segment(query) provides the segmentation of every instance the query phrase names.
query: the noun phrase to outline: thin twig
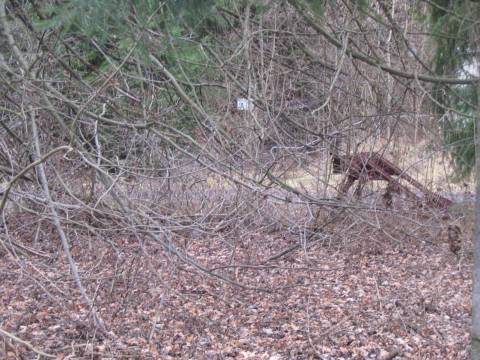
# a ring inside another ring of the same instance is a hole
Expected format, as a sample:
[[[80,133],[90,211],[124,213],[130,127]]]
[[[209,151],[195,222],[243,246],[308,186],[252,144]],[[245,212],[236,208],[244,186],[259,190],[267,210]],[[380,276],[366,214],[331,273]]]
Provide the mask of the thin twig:
[[[56,356],[49,354],[46,353],[34,347],[33,345],[26,341],[21,339],[14,335],[0,328],[0,334],[9,338],[15,341],[16,342],[21,344],[25,346],[39,355],[44,357],[51,358],[56,358]]]

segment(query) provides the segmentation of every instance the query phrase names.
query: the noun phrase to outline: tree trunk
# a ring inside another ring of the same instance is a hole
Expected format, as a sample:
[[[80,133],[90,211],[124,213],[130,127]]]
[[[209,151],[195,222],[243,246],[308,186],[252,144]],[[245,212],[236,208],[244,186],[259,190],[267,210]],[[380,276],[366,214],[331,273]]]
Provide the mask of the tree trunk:
[[[480,135],[480,111],[477,110],[478,114],[476,119],[474,136],[475,146],[475,183],[476,195],[475,218],[474,259],[473,289],[472,296],[472,359],[476,360],[480,360]],[[480,96],[480,87],[477,96]]]

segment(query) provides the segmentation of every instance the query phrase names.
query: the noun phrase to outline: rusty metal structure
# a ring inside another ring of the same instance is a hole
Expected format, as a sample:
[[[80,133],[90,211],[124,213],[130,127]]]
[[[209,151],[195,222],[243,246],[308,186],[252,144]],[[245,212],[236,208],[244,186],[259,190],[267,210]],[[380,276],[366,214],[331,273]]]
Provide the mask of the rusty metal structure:
[[[331,153],[333,169],[334,174],[345,174],[338,190],[341,195],[346,195],[355,182],[358,182],[357,187],[354,193],[356,197],[360,197],[363,188],[366,182],[376,180],[389,182],[384,197],[387,206],[391,204],[392,193],[398,193],[403,192],[413,199],[417,200],[424,203],[430,207],[445,208],[452,205],[452,201],[436,193],[430,191],[424,186],[382,155],[378,153],[363,152],[352,155],[339,155],[337,151]],[[423,194],[423,199],[399,181],[402,179],[406,181]]]

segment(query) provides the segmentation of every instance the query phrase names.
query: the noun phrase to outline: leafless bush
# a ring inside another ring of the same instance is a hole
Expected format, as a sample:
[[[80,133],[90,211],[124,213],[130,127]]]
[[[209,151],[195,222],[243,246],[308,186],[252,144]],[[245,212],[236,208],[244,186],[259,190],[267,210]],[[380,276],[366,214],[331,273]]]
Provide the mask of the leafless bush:
[[[148,242],[159,243],[165,251],[163,258],[217,278],[237,287],[248,287],[226,274],[212,270],[189,252],[191,242],[228,244],[231,254],[255,233],[284,233],[285,244],[271,253],[313,246],[335,247],[356,244],[380,249],[385,239],[401,247],[428,225],[437,232],[442,226],[431,214],[412,212],[417,205],[400,199],[393,212],[382,207],[378,187],[371,187],[364,199],[335,199],[340,176],[331,174],[330,155],[334,137],[340,134],[345,140],[343,152],[351,154],[361,151],[375,151],[395,160],[420,141],[434,142],[431,117],[424,109],[424,89],[415,82],[385,75],[384,70],[356,61],[347,50],[347,44],[389,59],[388,65],[412,73],[422,67],[410,54],[407,46],[426,47],[421,41],[408,39],[395,26],[402,23],[402,15],[396,16],[396,23],[384,28],[375,20],[362,18],[344,2],[339,11],[328,13],[328,27],[343,41],[335,47],[313,29],[295,8],[271,3],[261,22],[245,21],[244,13],[230,14],[242,23],[237,31],[222,36],[236,47],[224,47],[221,54],[205,46],[205,51],[218,71],[201,100],[184,90],[197,85],[178,80],[154,53],[163,35],[151,30],[144,46],[150,62],[142,62],[132,50],[122,59],[113,61],[108,72],[96,72],[92,81],[86,81],[66,61],[78,55],[68,51],[68,43],[58,44],[54,31],[40,37],[40,33],[23,25],[15,12],[7,6],[7,16],[0,17],[6,42],[0,45],[7,55],[0,57],[1,74],[0,169],[9,188],[7,206],[2,206],[3,245],[17,255],[32,253],[49,258],[60,237],[77,284],[101,331],[108,333],[92,299],[95,289],[88,277],[77,271],[70,247],[95,252],[95,241],[103,242],[119,253],[133,251],[148,259]],[[149,265],[137,260],[131,265],[120,264],[114,273],[120,274],[128,298],[135,275],[144,271],[154,276]],[[234,104],[239,96],[252,102],[249,111],[239,111]],[[423,164],[429,160],[410,157],[402,165]],[[31,169],[13,182],[13,177],[35,161]],[[180,124],[187,111],[190,127]]]

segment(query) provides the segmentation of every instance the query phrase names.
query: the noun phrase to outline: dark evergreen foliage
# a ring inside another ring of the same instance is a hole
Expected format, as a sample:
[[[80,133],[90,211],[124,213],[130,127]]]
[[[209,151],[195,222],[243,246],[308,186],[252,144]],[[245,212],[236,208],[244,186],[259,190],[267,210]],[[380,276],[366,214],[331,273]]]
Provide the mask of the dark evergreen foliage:
[[[439,75],[447,75],[453,77],[471,77],[473,72],[477,71],[477,50],[469,37],[479,10],[478,5],[466,0],[434,0],[429,3],[431,7],[430,20],[437,50],[435,54],[434,65],[435,72]],[[446,86],[442,84],[435,84],[433,94],[435,100],[434,107],[439,115],[444,117],[441,123],[445,141],[448,147],[455,170],[454,179],[459,180],[470,175],[475,164],[474,133],[475,117],[478,113],[478,87],[472,85]]]

